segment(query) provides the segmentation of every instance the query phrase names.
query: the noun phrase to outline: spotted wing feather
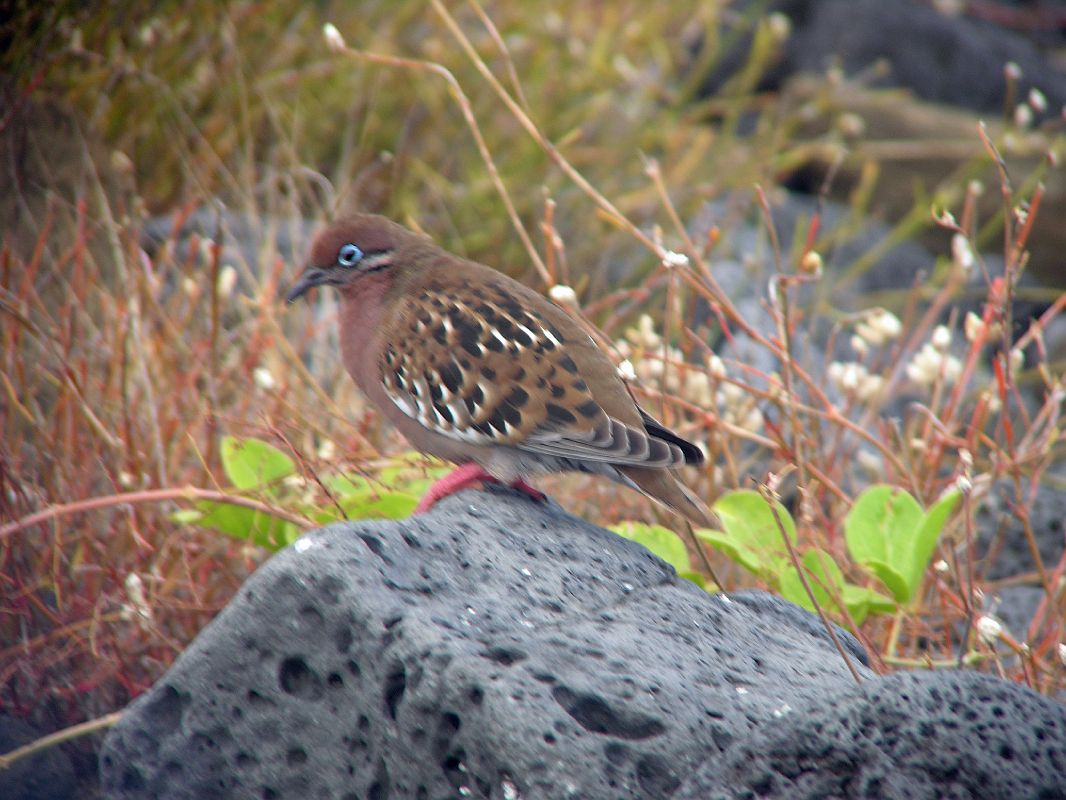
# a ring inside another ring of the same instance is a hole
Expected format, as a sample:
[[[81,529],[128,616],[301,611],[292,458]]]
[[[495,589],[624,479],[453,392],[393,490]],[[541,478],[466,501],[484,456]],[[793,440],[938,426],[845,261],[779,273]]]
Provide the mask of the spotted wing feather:
[[[623,465],[666,467],[687,463],[686,454],[673,434],[663,438],[610,417],[597,402],[567,350],[567,341],[556,325],[515,298],[504,286],[488,286],[476,296],[428,289],[403,301],[399,314],[398,335],[384,347],[382,366],[384,389],[398,408],[431,430],[471,444],[503,445],[550,456]]]

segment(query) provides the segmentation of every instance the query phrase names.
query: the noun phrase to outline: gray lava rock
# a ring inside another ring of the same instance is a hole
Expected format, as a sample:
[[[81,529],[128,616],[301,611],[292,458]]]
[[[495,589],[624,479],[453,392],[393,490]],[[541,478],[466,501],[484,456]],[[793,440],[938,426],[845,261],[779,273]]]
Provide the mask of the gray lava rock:
[[[463,493],[442,501],[432,513],[405,521],[340,524],[312,533],[265,564],[150,691],[135,702],[106,740],[101,757],[102,786],[113,798],[309,797],[362,798],[651,798],[708,796],[703,787],[720,786],[720,770],[739,770],[762,741],[776,744],[757,765],[803,763],[804,753],[841,747],[847,735],[885,742],[881,765],[916,774],[951,796],[963,797],[977,770],[1007,768],[1029,777],[1012,785],[1054,786],[1061,776],[1066,710],[1021,688],[974,675],[915,674],[880,680],[867,668],[860,646],[845,632],[835,631],[864,682],[858,687],[818,619],[764,592],[709,596],[634,543],[506,490]],[[952,728],[933,691],[952,709],[965,700],[969,686],[995,696],[995,745],[1014,728],[1010,756],[985,744],[980,726]],[[953,771],[931,771],[924,745],[951,744]],[[871,713],[884,686],[895,701],[881,716]],[[857,783],[847,796],[899,796]],[[803,739],[773,740],[788,726],[806,727]],[[903,705],[900,686],[910,682],[915,703]],[[828,726],[835,720],[857,720],[850,728]]]
[[[785,717],[727,753],[723,760],[703,767],[677,799],[787,798],[791,800],[821,800],[825,798],[1066,798],[1066,710],[1038,695],[1001,680],[971,672],[944,671],[933,673],[899,673],[844,689],[834,701]]]

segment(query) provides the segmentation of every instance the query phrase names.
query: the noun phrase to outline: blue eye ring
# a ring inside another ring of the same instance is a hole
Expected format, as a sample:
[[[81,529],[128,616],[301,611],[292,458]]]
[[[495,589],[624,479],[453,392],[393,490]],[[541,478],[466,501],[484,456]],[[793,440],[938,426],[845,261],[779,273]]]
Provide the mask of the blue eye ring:
[[[337,256],[337,263],[343,266],[348,267],[353,266],[363,258],[364,254],[362,250],[356,245],[352,243],[347,243],[340,247]]]

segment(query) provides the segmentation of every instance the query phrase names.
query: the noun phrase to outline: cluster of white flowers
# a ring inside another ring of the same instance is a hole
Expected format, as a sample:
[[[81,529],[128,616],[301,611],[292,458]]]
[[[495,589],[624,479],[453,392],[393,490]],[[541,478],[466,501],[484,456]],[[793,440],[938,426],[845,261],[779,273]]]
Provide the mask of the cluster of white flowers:
[[[1016,126],[1022,129],[1028,128],[1033,124],[1035,114],[1042,114],[1047,111],[1048,103],[1046,96],[1042,91],[1034,87],[1030,91],[1025,102],[1019,104],[1014,108],[1013,120]]]
[[[899,337],[902,331],[902,324],[897,316],[888,310],[881,308],[875,308],[867,311],[855,325],[855,333],[870,345],[880,346]]]
[[[717,408],[724,421],[750,431],[762,430],[764,421],[755,396],[736,385],[719,380],[726,377],[725,365],[717,355],[711,355],[706,370],[684,365],[684,355],[677,348],[665,346],[665,362],[663,338],[655,329],[653,319],[648,315],[641,315],[636,327],[626,330],[624,339],[616,341],[616,348],[624,358],[619,367],[620,376],[629,380],[639,379],[652,385],[662,385],[667,392],[675,394],[701,408]]]
[[[898,338],[902,331],[902,324],[896,315],[880,307],[867,310],[856,322],[850,342],[852,348],[861,359],[866,355],[871,347],[879,347]],[[881,375],[873,373],[861,362],[832,361],[827,370],[829,380],[843,394],[863,402],[870,402],[880,395],[884,386],[884,380]]]
[[[954,383],[961,376],[962,364],[960,360],[948,352],[951,342],[951,333],[946,326],[940,325],[935,328],[931,337],[915,355],[907,366],[906,373],[911,382],[924,386],[931,386],[942,380],[949,384]]]
[[[833,361],[828,368],[828,375],[834,386],[845,395],[866,402],[876,398],[883,388],[884,382],[881,376],[870,372],[863,364],[856,362],[845,362]]]

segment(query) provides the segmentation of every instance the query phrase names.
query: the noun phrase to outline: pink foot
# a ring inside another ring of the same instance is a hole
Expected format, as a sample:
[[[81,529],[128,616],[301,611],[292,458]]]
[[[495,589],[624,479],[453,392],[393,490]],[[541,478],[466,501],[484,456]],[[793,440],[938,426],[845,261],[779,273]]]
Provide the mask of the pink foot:
[[[433,484],[419,502],[413,513],[420,514],[427,512],[440,500],[459,491],[475,487],[487,482],[500,483],[497,479],[488,473],[478,464],[471,462],[460,466]],[[543,502],[547,496],[523,480],[519,480],[510,485],[538,502]]]
[[[511,487],[529,496],[535,502],[545,502],[547,497],[545,494],[523,480],[519,480],[511,484]]]

